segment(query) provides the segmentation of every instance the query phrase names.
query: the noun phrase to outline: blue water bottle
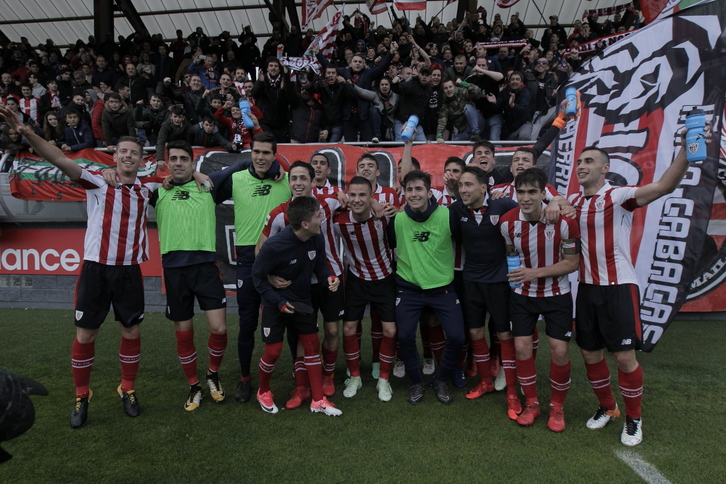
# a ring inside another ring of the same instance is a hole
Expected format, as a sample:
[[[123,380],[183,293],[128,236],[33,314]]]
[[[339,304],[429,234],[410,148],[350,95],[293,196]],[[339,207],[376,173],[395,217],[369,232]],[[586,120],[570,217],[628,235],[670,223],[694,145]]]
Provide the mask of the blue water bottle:
[[[704,111],[694,107],[687,116],[685,124],[687,129],[686,138],[686,154],[688,162],[697,162],[705,160],[707,156],[707,148],[705,134],[706,119]]]
[[[251,107],[249,101],[245,99],[239,99],[239,107],[242,113],[243,122],[246,129],[251,129],[254,127],[254,123],[249,116],[251,112]]]
[[[520,268],[520,259],[518,251],[516,249],[512,249],[512,250],[507,256],[507,263],[508,273],[513,271]],[[521,286],[521,284],[515,284],[511,282],[508,284],[513,288],[517,288]]]
[[[415,115],[411,115],[405,124],[403,130],[401,134],[401,140],[405,142],[409,141],[413,135],[414,131],[417,126],[419,122],[419,118]]]
[[[566,97],[567,105],[566,103],[565,113],[568,117],[572,117],[576,115],[577,109],[577,92],[575,88],[571,87],[566,89]]]

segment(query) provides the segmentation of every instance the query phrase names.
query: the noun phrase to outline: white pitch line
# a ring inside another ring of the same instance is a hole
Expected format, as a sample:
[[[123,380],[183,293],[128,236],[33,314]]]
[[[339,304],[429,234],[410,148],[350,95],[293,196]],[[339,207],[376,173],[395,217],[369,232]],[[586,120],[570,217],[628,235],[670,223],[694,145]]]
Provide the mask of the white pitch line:
[[[669,480],[657,470],[657,468],[643,459],[637,452],[630,450],[616,450],[615,452],[616,456],[626,464],[645,481],[650,484],[672,484]]]

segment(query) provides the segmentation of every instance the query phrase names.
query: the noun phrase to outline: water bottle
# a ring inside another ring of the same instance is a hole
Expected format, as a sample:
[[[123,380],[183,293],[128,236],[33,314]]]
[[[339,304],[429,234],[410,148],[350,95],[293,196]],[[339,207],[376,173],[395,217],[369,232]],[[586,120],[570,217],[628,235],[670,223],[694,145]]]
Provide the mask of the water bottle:
[[[571,87],[566,89],[566,98],[567,102],[565,110],[565,114],[569,117],[575,116],[577,111],[577,92],[575,88]]]
[[[419,118],[415,115],[411,115],[405,124],[403,130],[401,134],[401,140],[405,142],[409,141],[413,135],[414,131],[417,126],[419,122]]]
[[[242,113],[243,122],[246,129],[252,129],[254,126],[254,121],[248,116],[251,112],[251,107],[249,101],[245,99],[239,99],[239,107]]]
[[[687,116],[686,121],[687,134],[686,135],[686,154],[688,162],[697,162],[705,160],[707,156],[707,148],[705,134],[706,119],[704,111],[694,107]]]
[[[516,249],[512,249],[512,250],[507,256],[507,264],[508,272],[511,272],[515,270],[520,268],[520,259],[518,251]],[[509,284],[511,288],[517,288],[521,286],[521,284],[515,284],[511,282]]]

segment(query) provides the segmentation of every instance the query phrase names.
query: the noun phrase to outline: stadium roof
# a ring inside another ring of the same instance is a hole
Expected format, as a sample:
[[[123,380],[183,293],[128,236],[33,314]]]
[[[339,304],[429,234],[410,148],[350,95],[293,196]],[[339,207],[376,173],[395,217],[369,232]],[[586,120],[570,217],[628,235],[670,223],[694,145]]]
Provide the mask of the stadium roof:
[[[268,16],[269,6],[274,0],[129,0],[138,12],[150,33],[161,33],[166,40],[176,38],[175,29],[182,29],[185,37],[200,25],[208,35],[215,35],[228,30],[235,38],[240,32],[243,25],[251,25],[254,32],[260,37],[268,36],[272,28]],[[62,46],[74,43],[79,38],[85,41],[94,33],[94,20],[93,5],[104,3],[113,4],[113,0],[0,0],[0,30],[12,41],[19,41],[21,37],[27,37],[32,45],[37,45],[49,39]],[[477,5],[486,7],[490,23],[496,13],[501,14],[503,21],[508,24],[509,16],[517,12],[528,27],[535,29],[535,37],[540,38],[543,32],[536,29],[546,26],[549,15],[557,15],[561,24],[568,25],[576,19],[581,19],[585,10],[610,7],[627,3],[627,0],[522,0],[510,8],[504,9],[496,6],[494,0],[480,0]],[[427,10],[402,12],[396,10],[396,15],[414,19],[419,15],[428,20],[443,10],[438,17],[444,22],[456,17],[458,1],[446,6],[446,1],[427,1]],[[371,17],[375,25],[391,26],[390,11],[372,17],[364,1],[334,0],[334,6],[345,5],[345,14],[351,14],[358,8]],[[127,36],[134,31],[131,24],[120,11],[116,11],[114,24],[115,36]],[[312,23],[312,28],[319,31],[335,11],[335,7],[328,7],[321,17]],[[302,4],[297,0],[296,5],[299,19]]]

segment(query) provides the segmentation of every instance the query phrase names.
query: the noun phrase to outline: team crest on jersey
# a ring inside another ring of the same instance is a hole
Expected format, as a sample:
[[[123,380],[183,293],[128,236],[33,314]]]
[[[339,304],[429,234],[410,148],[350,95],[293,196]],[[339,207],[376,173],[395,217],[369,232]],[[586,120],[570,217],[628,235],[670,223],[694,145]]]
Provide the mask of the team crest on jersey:
[[[378,231],[380,231],[382,228],[382,223],[380,220],[376,220],[374,223],[374,228]]]
[[[244,281],[239,279],[237,281],[237,287],[240,288],[243,286]]]
[[[316,255],[316,251],[314,250],[312,251],[308,251],[308,256],[311,261],[315,259]]]
[[[149,189],[147,188],[143,188],[143,186],[140,190],[140,192],[144,198],[148,198],[149,196]]]
[[[601,211],[604,209],[605,205],[605,200],[601,198],[595,202],[595,207],[597,211]]]
[[[496,225],[498,223],[499,219],[499,215],[490,215],[490,220],[492,224],[492,225]]]
[[[545,238],[547,241],[551,241],[553,240],[555,235],[555,231],[554,228],[546,228],[544,232]]]
[[[77,310],[76,309],[75,314],[76,321],[80,321],[83,316],[84,312],[82,311]]]
[[[263,329],[263,333],[265,337],[269,337],[271,330],[272,329],[268,327],[264,327]]]

